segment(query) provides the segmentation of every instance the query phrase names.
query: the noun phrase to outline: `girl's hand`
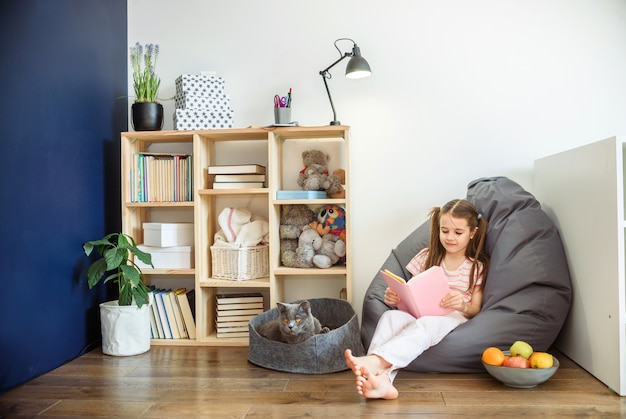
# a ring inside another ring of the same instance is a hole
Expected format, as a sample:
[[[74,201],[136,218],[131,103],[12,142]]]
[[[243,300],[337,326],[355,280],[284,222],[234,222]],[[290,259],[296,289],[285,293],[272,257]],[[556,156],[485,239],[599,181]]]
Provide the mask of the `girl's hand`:
[[[397,293],[390,288],[389,287],[385,289],[384,298],[384,303],[390,306],[397,307],[400,301],[400,298]]]
[[[444,308],[450,308],[458,311],[462,313],[467,309],[468,304],[464,300],[461,293],[455,292],[450,292],[440,301],[440,306]]]

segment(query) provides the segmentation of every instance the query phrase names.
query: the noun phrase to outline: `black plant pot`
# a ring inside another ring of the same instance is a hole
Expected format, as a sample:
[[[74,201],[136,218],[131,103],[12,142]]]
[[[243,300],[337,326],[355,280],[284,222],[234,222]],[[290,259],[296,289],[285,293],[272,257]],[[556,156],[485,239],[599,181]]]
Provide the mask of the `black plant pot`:
[[[160,103],[152,102],[137,102],[132,104],[132,124],[135,131],[153,131],[162,129],[163,121],[163,107]]]

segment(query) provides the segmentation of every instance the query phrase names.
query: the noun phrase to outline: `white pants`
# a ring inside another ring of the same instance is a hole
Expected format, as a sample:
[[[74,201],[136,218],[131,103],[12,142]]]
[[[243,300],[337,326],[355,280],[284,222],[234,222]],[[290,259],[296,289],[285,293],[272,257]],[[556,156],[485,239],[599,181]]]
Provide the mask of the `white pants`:
[[[397,374],[397,370],[405,367],[426,350],[440,342],[446,335],[468,319],[456,310],[445,316],[425,316],[418,319],[403,311],[397,310],[388,310],[380,317],[367,354],[378,355],[392,365],[387,372],[392,382]]]

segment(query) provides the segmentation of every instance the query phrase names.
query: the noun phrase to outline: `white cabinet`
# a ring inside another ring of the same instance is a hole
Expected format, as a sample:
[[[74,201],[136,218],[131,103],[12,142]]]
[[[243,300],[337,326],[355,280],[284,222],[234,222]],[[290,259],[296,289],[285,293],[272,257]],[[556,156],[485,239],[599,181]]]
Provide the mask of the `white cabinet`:
[[[535,195],[560,231],[568,261],[572,280],[573,298],[571,310],[555,346],[574,361],[620,395],[626,395],[626,269],[625,240],[626,234],[624,181],[625,177],[624,158],[626,151],[626,139],[613,137],[608,139],[536,160],[534,185]]]

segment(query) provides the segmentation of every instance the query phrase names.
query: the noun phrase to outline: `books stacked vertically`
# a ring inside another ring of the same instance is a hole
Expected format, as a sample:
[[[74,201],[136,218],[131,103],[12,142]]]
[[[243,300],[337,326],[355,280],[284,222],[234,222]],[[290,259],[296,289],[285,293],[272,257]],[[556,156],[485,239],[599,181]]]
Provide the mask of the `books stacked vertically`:
[[[196,335],[195,318],[195,290],[187,290],[183,288],[171,290],[158,289],[154,288],[151,292],[151,314],[150,318],[152,339],[195,339]]]
[[[132,162],[130,181],[130,202],[175,202],[192,200],[192,156],[185,154],[151,153],[137,153]]]
[[[258,294],[223,294],[217,296],[217,313],[216,322],[217,338],[249,337],[249,331],[248,324],[251,319],[264,311],[263,296]]]
[[[252,188],[262,188],[266,186],[266,170],[265,166],[254,164],[243,164],[239,165],[224,165],[208,166],[208,175],[214,175],[213,182],[213,189],[229,189]]]
[[[176,88],[174,122],[174,129],[181,130],[225,129],[233,128],[233,121],[234,113],[230,105],[230,98],[225,92],[224,78],[213,75],[196,75],[182,74],[175,81]]]

